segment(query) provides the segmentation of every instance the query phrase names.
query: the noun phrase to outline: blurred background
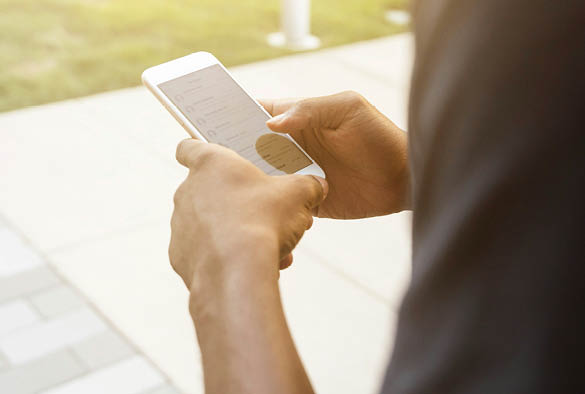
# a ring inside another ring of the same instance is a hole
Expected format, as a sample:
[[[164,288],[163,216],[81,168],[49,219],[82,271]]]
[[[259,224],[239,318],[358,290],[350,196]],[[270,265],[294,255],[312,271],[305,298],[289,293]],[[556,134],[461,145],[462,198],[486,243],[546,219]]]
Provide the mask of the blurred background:
[[[201,364],[194,330],[187,311],[187,294],[182,283],[169,267],[167,253],[172,195],[186,173],[174,160],[175,145],[188,135],[140,84],[140,74],[148,67],[200,50],[210,51],[228,67],[238,81],[256,97],[309,97],[356,89],[400,126],[406,128],[408,91],[413,49],[407,0],[265,0],[0,0],[0,392],[10,394],[69,394],[73,393],[146,394],[203,393]],[[410,274],[410,213],[353,221],[317,220],[296,249],[294,266],[282,273],[280,284],[286,314],[296,345],[317,393],[377,393],[390,354],[398,307]],[[312,50],[286,40],[276,47],[273,32],[287,32],[285,11],[302,4],[309,5],[298,24],[308,23],[304,32]]]
[[[109,90],[138,85],[141,72],[148,67],[200,50],[212,52],[228,67],[290,54],[290,50],[274,48],[266,45],[266,36],[280,29],[280,2],[275,0],[0,0],[0,112]],[[385,10],[405,9],[407,0],[369,0],[341,2],[333,0],[319,0],[311,3],[312,31],[326,47],[379,37],[405,31],[405,25],[392,23],[385,19]]]

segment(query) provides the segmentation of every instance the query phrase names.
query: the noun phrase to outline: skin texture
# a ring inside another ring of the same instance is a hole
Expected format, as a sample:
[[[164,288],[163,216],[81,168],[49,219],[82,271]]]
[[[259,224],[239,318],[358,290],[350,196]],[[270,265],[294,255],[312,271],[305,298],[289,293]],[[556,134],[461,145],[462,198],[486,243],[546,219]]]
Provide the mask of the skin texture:
[[[275,132],[289,133],[317,163],[325,171],[329,187],[328,197],[318,209],[317,216],[338,219],[353,219],[384,215],[398,212],[409,208],[409,174],[407,162],[407,134],[383,115],[362,96],[354,92],[345,92],[336,95],[302,100],[261,100],[261,103],[274,118],[266,124]]]
[[[406,165],[406,139],[403,132],[356,93],[344,93],[336,96],[298,101],[262,101],[271,113],[278,114],[288,110],[289,114],[270,122],[270,127],[278,131],[290,130],[293,136],[321,166],[327,174],[328,182],[317,177],[294,175],[270,177],[231,150],[191,139],[183,141],[177,148],[177,160],[189,170],[189,174],[175,194],[175,208],[171,222],[170,262],[190,290],[190,312],[195,325],[202,356],[206,394],[251,393],[313,393],[312,387],[299,358],[286,323],[278,288],[279,268],[285,268],[292,263],[292,251],[312,222],[313,215],[340,218],[364,217],[399,211],[406,208],[408,184]]]

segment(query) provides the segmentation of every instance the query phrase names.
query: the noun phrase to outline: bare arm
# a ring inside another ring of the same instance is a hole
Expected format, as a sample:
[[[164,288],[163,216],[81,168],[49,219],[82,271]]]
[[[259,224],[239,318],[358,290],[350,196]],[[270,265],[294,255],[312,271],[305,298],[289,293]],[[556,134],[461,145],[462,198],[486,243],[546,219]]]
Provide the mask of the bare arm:
[[[175,195],[175,211],[171,222],[172,232],[169,254],[172,265],[190,290],[190,308],[202,353],[206,394],[251,393],[312,393],[312,389],[296,351],[284,317],[278,287],[279,267],[290,264],[291,252],[306,229],[312,225],[312,210],[323,201],[327,188],[325,180],[299,175],[269,177],[234,152],[219,146],[186,139],[179,147],[177,155],[180,162],[189,168],[189,175]]]
[[[235,257],[247,268],[227,272],[216,281],[206,280],[207,275],[197,275],[191,290],[191,312],[196,328],[203,359],[206,393],[279,393],[288,394],[313,393],[312,388],[297,353],[287,326],[279,294],[277,269],[266,270],[266,267],[277,267],[278,253],[276,247],[270,252],[264,248],[258,248],[250,255]],[[211,261],[210,264],[221,265],[227,262]]]

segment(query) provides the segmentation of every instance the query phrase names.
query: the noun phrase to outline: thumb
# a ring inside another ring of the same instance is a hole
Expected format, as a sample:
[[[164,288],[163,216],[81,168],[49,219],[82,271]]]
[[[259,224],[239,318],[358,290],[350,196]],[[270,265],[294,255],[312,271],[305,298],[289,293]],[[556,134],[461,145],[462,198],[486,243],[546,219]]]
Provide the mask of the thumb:
[[[283,113],[272,118],[266,122],[267,125],[272,131],[282,133],[288,133],[296,131],[305,128],[306,124],[303,120],[293,109],[289,109],[289,110]]]
[[[300,131],[306,129],[311,129],[315,130],[323,128],[332,129],[336,129],[345,121],[347,116],[359,110],[364,103],[363,97],[356,93],[350,92],[343,92],[336,95],[312,98],[299,101],[285,112],[271,119],[267,122],[267,126],[272,130],[276,132],[291,133]]]
[[[326,100],[322,100],[318,98],[312,98],[299,101],[282,113],[267,121],[267,126],[273,131],[283,133],[291,133],[298,132],[309,127],[318,128],[320,127],[319,122],[323,119],[321,114],[329,104]]]
[[[329,191],[329,187],[328,183],[326,179],[318,176],[311,176],[316,180],[318,181],[321,186],[322,190],[320,201],[318,201],[318,205],[319,204],[324,200],[325,200],[327,196]]]
[[[291,189],[291,196],[296,196],[296,201],[297,201],[303,204],[310,210],[312,210],[321,204],[326,197],[329,190],[327,181],[323,178],[311,175],[294,175],[287,179],[292,180]]]

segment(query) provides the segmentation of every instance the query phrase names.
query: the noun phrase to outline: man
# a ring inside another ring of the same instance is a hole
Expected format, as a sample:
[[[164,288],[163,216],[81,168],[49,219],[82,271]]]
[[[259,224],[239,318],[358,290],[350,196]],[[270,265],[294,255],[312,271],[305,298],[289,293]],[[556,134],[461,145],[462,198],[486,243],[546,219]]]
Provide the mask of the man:
[[[327,180],[298,176],[269,177],[228,149],[191,140],[180,143],[176,158],[191,171],[175,195],[170,260],[191,291],[190,307],[202,353],[207,393],[309,393],[313,392],[287,329],[278,293],[278,270],[292,263],[291,251],[312,222],[312,215],[342,219],[376,216],[413,208],[413,279],[401,309],[395,349],[382,389],[383,393],[584,393],[585,313],[585,241],[582,229],[585,217],[585,3],[581,1],[508,0],[476,1],[419,1],[415,7],[416,63],[413,78],[408,136],[354,92],[296,102],[264,101],[265,107],[276,117],[268,125],[277,132],[289,132],[327,173]]]

